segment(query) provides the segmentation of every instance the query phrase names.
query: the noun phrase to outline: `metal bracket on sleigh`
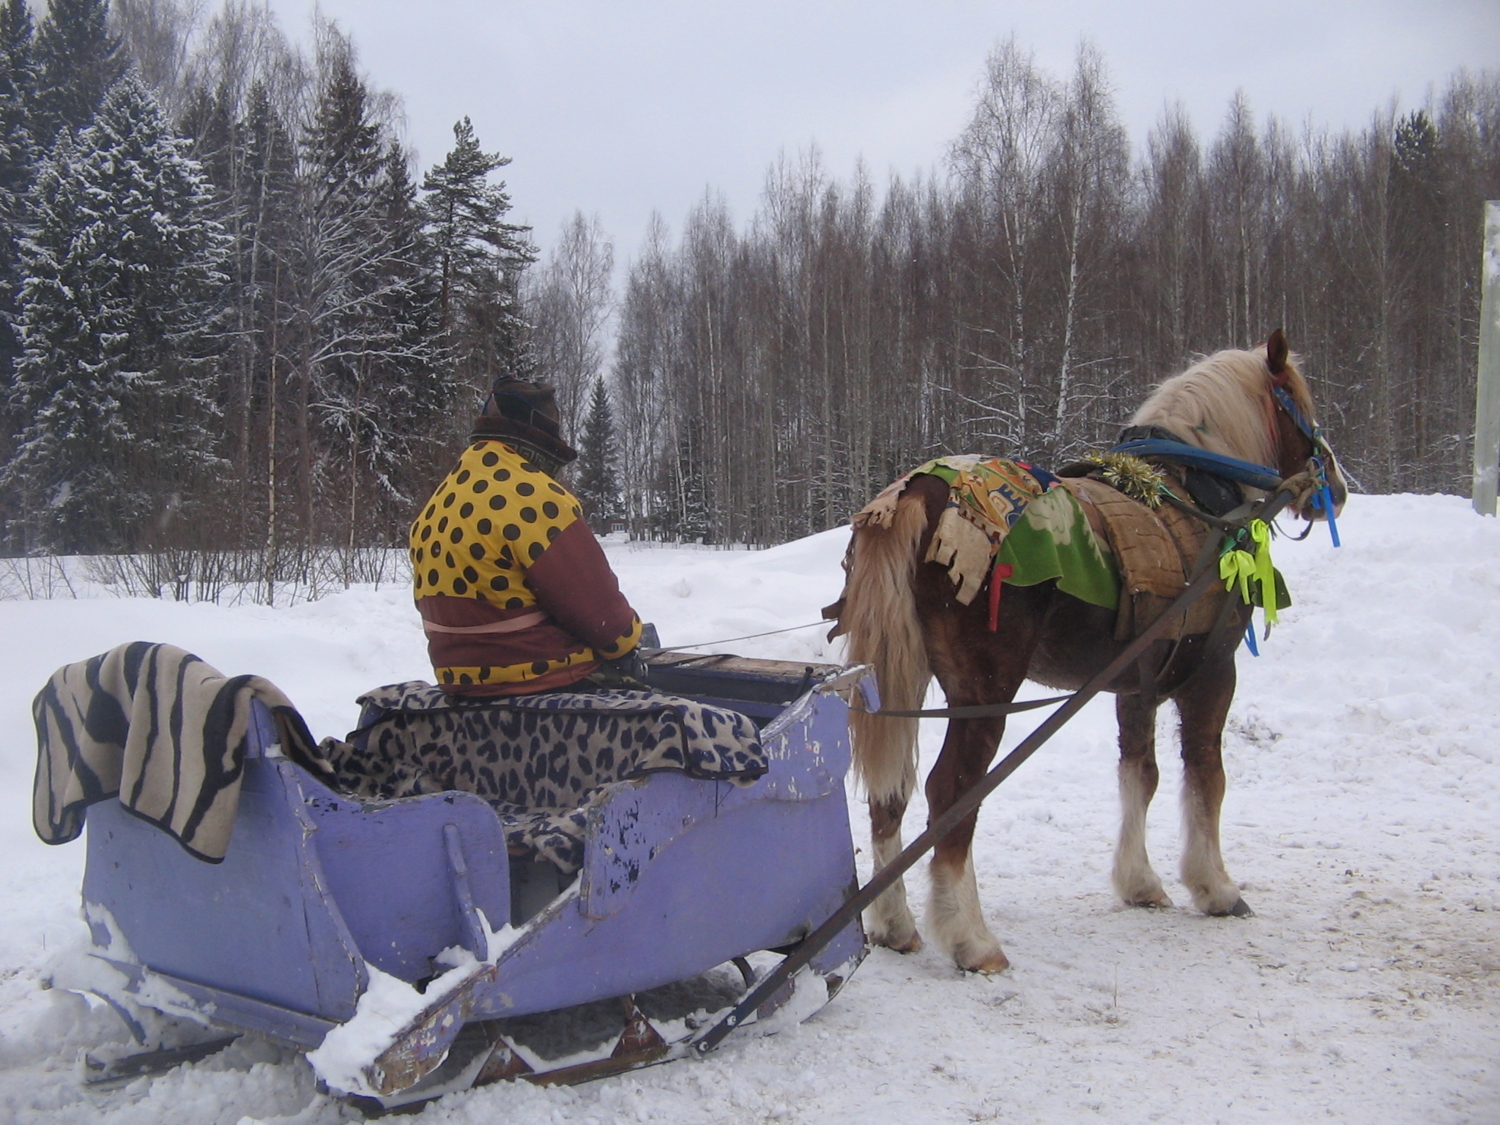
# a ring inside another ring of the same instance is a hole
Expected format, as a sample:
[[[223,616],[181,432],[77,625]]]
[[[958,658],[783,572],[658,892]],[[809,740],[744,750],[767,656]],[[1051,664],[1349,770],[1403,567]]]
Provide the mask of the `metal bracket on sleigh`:
[[[739,660],[710,662],[661,654],[662,688],[732,701],[741,694],[769,720],[760,732],[771,769],[748,787],[665,772],[613,784],[590,809],[583,869],[570,882],[550,865],[508,855],[504,826],[489,804],[459,791],[364,805],[336,794],[280,753],[270,715],[258,706],[232,841],[222,864],[205,864],[110,799],[88,810],[84,900],[94,942],[91,990],[107,1000],[146,1038],[132,1012],[147,1008],[214,1028],[257,1033],[305,1051],[326,1087],[377,1112],[500,1079],[574,1082],[681,1056],[843,904],[857,885],[843,782],[849,763],[847,700],[865,680],[866,671]],[[857,916],[740,1020],[770,1030],[804,1019],[830,1000],[866,954]],[[221,1038],[102,1064],[94,1081],[114,1081],[197,1058],[231,1041]]]

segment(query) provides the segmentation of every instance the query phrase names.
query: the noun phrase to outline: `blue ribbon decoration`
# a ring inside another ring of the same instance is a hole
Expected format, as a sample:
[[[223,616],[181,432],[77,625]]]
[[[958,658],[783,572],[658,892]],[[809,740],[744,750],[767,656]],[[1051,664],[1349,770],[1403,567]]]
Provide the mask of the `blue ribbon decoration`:
[[[1339,548],[1341,543],[1338,531],[1331,489],[1324,472],[1323,460],[1315,455],[1312,459],[1320,486],[1314,495],[1312,502],[1313,509],[1324,511],[1334,547]]]

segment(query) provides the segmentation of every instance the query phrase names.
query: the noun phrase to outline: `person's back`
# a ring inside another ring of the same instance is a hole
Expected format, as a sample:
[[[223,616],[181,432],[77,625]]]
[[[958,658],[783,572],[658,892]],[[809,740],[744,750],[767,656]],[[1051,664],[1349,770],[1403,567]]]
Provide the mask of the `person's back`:
[[[416,598],[438,683],[452,695],[503,696],[554,690],[574,685],[596,673],[601,661],[616,661],[636,650],[642,623],[622,594],[599,544],[582,517],[579,501],[550,475],[577,456],[561,439],[552,388],[515,379],[498,381],[457,465],[438,487],[411,527],[410,544]]]

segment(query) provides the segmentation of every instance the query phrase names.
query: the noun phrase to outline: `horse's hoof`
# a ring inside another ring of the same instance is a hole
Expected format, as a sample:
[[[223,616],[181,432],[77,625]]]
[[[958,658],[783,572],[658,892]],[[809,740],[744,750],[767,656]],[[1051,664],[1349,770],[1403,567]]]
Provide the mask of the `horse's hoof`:
[[[982,972],[987,977],[994,972],[1004,972],[1011,968],[1011,959],[997,949],[995,952],[979,959],[972,966],[962,962],[957,962],[958,967],[966,972]]]
[[[918,932],[914,931],[906,939],[898,939],[892,936],[871,937],[871,944],[888,948],[900,954],[913,954],[922,950],[924,943]]]
[[[1163,890],[1159,890],[1153,894],[1126,899],[1126,904],[1133,907],[1148,908],[1171,909],[1174,905],[1169,896]]]
[[[955,961],[959,968],[966,971],[988,975],[1005,971],[1010,967],[1010,961],[998,946],[983,955],[967,955],[963,953],[955,953]]]
[[[887,942],[887,947],[901,954],[913,954],[921,951],[925,945],[919,933],[913,933],[910,938],[903,942]]]
[[[1224,917],[1231,916],[1239,918],[1255,917],[1254,912],[1242,898],[1237,898],[1232,904],[1226,907],[1216,908],[1204,908],[1203,913],[1213,917]]]

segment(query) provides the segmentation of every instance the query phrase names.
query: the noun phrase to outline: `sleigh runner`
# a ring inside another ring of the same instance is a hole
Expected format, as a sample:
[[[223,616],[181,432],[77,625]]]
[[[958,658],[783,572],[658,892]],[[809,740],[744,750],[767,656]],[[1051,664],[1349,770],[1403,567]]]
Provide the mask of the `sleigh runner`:
[[[849,764],[848,701],[864,685],[865,670],[658,652],[651,662],[651,685],[755,720],[765,768],[759,777],[702,776],[703,770],[663,768],[604,784],[582,812],[576,875],[523,840],[529,825],[470,792],[450,790],[369,802],[343,795],[283,751],[287,724],[253,699],[232,833],[221,863],[203,863],[162,829],[110,798],[89,806],[84,900],[98,972],[88,985],[131,1021],[138,1005],[219,1029],[254,1032],[305,1051],[329,1089],[389,1107],[496,1080],[575,1081],[677,1057],[843,903],[856,884],[843,781]],[[753,1021],[770,1030],[807,1017],[831,999],[865,955],[864,933],[856,920],[759,1008]],[[368,736],[390,699],[367,706],[360,725]],[[163,1064],[192,1058],[191,1046],[159,1058]]]

